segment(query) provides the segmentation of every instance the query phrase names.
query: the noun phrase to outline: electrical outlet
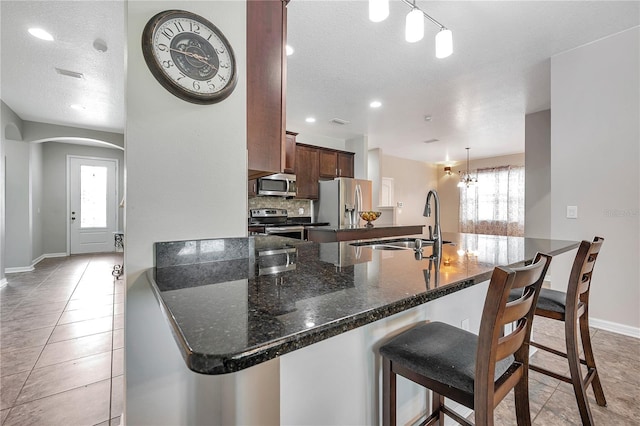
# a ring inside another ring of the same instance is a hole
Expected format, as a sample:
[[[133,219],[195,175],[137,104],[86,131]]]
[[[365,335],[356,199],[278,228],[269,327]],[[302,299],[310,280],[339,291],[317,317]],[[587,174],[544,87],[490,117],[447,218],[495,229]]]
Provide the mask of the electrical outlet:
[[[404,202],[400,201],[398,202],[397,203],[397,207],[401,208],[403,207],[403,203]]]
[[[578,217],[578,207],[576,206],[567,206],[566,215],[567,218],[573,219],[577,219]]]

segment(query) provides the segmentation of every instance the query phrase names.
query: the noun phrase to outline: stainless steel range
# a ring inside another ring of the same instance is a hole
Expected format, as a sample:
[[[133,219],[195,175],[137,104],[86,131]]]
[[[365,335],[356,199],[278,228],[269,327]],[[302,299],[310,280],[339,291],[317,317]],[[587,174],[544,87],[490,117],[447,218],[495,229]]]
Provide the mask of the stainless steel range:
[[[287,225],[287,209],[249,209],[249,227],[254,232],[263,233],[271,235],[277,235],[285,237],[300,239],[304,239],[304,226],[300,225]]]

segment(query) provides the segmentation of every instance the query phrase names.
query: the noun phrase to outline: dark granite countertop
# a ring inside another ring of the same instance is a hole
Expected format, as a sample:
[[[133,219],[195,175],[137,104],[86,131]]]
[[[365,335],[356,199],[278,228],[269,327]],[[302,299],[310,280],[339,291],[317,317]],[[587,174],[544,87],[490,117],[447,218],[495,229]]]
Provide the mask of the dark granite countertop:
[[[374,221],[374,227],[368,227],[364,225],[351,225],[331,226],[327,226],[320,228],[314,229],[314,231],[331,232],[341,232],[345,231],[362,232],[367,232],[376,229],[397,229],[406,228],[425,227],[421,224],[411,225],[376,225]]]
[[[153,290],[167,316],[188,367],[194,371],[206,374],[221,374],[238,371],[487,280],[496,265],[520,265],[533,258],[538,251],[554,255],[577,247],[578,242],[467,234],[444,234],[444,239],[454,243],[444,245],[439,267],[428,259],[432,247],[424,247],[421,260],[413,250],[376,250],[364,245],[355,246],[350,242],[320,244],[273,236],[156,243],[156,267],[149,271]]]

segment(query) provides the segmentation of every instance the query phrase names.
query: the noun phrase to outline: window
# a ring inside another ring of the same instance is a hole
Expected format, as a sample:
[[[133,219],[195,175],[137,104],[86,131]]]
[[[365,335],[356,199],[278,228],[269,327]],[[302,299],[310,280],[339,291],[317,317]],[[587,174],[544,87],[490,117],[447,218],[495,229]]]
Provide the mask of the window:
[[[466,233],[517,236],[524,236],[524,167],[516,166],[507,166],[494,168],[478,170],[478,184],[467,188],[461,188],[460,193],[460,232]]]
[[[81,200],[80,198],[81,205],[80,209],[81,215],[81,228],[103,228],[107,226],[107,167],[81,165]]]

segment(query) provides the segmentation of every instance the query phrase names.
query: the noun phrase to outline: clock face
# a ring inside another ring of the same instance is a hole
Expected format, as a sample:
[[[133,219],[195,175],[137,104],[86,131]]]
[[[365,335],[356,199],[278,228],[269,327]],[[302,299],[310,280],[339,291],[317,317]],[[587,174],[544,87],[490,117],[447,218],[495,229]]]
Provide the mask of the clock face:
[[[235,87],[237,78],[234,54],[229,42],[216,26],[200,16],[184,11],[170,10],[159,13],[148,22],[143,32],[142,44],[145,60],[155,78],[167,89],[175,95],[190,102],[202,104],[209,104],[218,102],[229,96]]]

